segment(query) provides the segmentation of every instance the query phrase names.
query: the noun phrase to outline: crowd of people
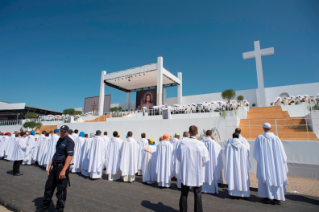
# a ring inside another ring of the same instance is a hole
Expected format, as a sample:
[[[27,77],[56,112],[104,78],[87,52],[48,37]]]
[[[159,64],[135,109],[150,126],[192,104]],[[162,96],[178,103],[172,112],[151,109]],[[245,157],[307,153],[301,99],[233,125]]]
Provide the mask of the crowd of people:
[[[65,153],[73,158],[67,172],[79,173],[93,179],[98,179],[102,178],[103,173],[107,175],[107,179],[111,181],[122,178],[124,182],[133,182],[136,175],[142,175],[144,183],[151,184],[157,182],[159,187],[170,187],[172,178],[177,180],[177,187],[181,189],[180,210],[187,206],[187,195],[189,191],[189,186],[193,188],[195,196],[195,211],[202,211],[201,192],[218,194],[218,183],[223,183],[222,171],[224,168],[224,177],[228,186],[229,195],[233,197],[246,198],[250,196],[250,180],[249,176],[250,164],[249,158],[250,146],[246,139],[240,135],[241,130],[237,127],[232,137],[227,141],[224,152],[218,142],[213,140],[212,130],[207,130],[202,140],[197,140],[198,130],[196,126],[190,126],[189,131],[185,131],[181,136],[177,132],[173,138],[166,133],[158,139],[158,142],[142,133],[140,139],[134,140],[132,131],[128,132],[124,140],[120,139],[120,132],[114,131],[111,138],[107,137],[109,133],[98,130],[94,133],[86,134],[77,130],[72,130],[64,126],[67,130],[67,139],[72,138],[71,147],[66,143],[61,145],[60,130],[56,129],[52,132],[44,132],[32,131],[28,134],[28,132],[0,133],[0,158],[10,161],[14,161],[13,168],[13,176],[20,176],[20,164],[34,164],[45,167],[49,174],[52,165],[60,165],[52,159],[57,158]],[[279,205],[281,200],[285,200],[287,180],[287,158],[280,139],[270,132],[271,125],[266,122],[263,126],[264,133],[257,137],[254,145],[253,156],[257,162],[258,194],[266,204],[271,202]],[[222,157],[223,152],[225,156],[225,165]]]
[[[318,103],[319,101],[319,92],[316,97],[311,95],[301,95],[285,97],[284,98],[280,97],[276,97],[276,98],[272,104],[272,106],[281,106],[282,104],[285,105],[289,105],[293,104],[298,105],[302,103],[303,102],[306,104],[314,104],[314,105]]]

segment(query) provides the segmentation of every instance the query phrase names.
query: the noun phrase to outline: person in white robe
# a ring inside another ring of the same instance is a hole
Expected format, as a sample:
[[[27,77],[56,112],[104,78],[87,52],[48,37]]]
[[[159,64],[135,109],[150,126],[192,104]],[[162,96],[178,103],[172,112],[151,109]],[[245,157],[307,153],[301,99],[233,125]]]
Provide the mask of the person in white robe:
[[[203,142],[207,149],[209,154],[209,162],[204,165],[203,168],[204,176],[203,180],[202,193],[213,193],[211,194],[217,193],[218,195],[218,183],[223,183],[222,171],[223,167],[222,153],[222,149],[221,147],[216,141],[212,140],[212,132],[211,130],[207,130],[203,139]]]
[[[42,140],[45,136],[46,131],[42,131],[42,133],[38,138],[37,143],[38,141],[38,151],[36,159],[36,160],[39,164],[41,163],[39,163],[43,154]]]
[[[247,148],[249,152],[250,150],[250,145],[248,141],[242,136],[240,134],[241,134],[241,130],[240,128],[236,128],[235,131],[235,133],[239,134],[239,140],[243,143],[241,144],[244,144]],[[227,141],[225,146],[227,146],[228,143],[232,141],[233,138],[232,137],[227,140],[229,141]]]
[[[208,151],[206,147],[203,142],[197,140],[196,136],[198,133],[198,128],[193,125],[189,127],[189,133],[190,137],[182,140],[176,152],[176,157],[181,163],[179,176],[182,182],[181,194],[180,199],[179,205],[180,211],[187,211],[187,199],[190,187],[191,186],[193,188],[195,201],[194,211],[203,212],[202,206],[201,189],[202,189],[204,174],[202,167],[210,160]]]
[[[46,164],[45,160],[47,155],[49,151],[48,152],[50,141],[51,139],[49,135],[50,135],[49,133],[45,133],[45,136],[43,137],[42,138],[40,150],[40,155],[38,156],[39,158],[39,165],[45,167],[49,164]]]
[[[11,138],[11,134],[10,132],[6,132],[3,138],[2,139],[0,149],[0,157],[5,159],[6,155],[6,146],[7,146],[9,141]]]
[[[91,144],[90,152],[88,155],[89,163],[88,167],[88,171],[90,174],[90,178],[94,179],[98,179],[102,177],[103,173],[103,167],[104,157],[103,153],[104,147],[104,140],[101,136],[101,131],[99,130],[97,130],[95,136],[92,141]]]
[[[74,134],[72,129],[69,129],[68,133],[69,132],[68,136],[74,141],[74,151],[76,151],[77,145],[77,139],[76,141],[77,136],[74,135],[76,134]],[[69,171],[74,173],[75,172],[75,168],[74,163],[75,158],[74,155],[70,164]]]
[[[55,154],[57,141],[59,140],[60,136],[60,131],[59,129],[55,129],[54,132],[55,133],[51,136],[50,140],[46,154],[45,159],[43,164],[47,165],[46,166],[46,168],[48,168],[47,166],[50,164],[54,155]]]
[[[11,161],[12,161],[12,155],[15,145],[15,139],[17,132],[15,131],[11,136],[7,145],[6,150],[6,160]]]
[[[146,138],[146,134],[144,133],[141,134],[141,139],[138,141],[137,142],[139,145],[138,160],[138,175],[142,175],[142,160],[143,150],[148,144],[148,140]]]
[[[20,173],[20,166],[22,163],[25,157],[25,152],[28,145],[27,143],[26,134],[25,132],[21,132],[21,136],[20,138],[20,134],[17,134],[14,140],[14,149],[12,157],[13,162],[14,160],[13,167],[13,175],[16,176],[20,176],[24,174]]]
[[[135,174],[137,173],[138,167],[138,163],[137,165],[138,160],[139,146],[132,136],[133,136],[133,134],[130,130],[127,134],[127,138],[123,143],[120,165],[121,175],[123,178],[124,182],[131,182],[135,181]]]
[[[25,157],[23,164],[30,165],[34,163],[35,161],[34,162],[32,155],[33,157],[33,152],[35,148],[36,143],[35,138],[36,140],[35,135],[35,131],[31,131],[29,137],[28,135],[27,141],[28,147],[27,145]]]
[[[180,135],[179,133],[175,133],[174,138],[170,139],[172,140],[170,141],[173,146],[173,150],[172,163],[173,168],[172,171],[172,177],[177,177],[175,163],[176,165],[177,158],[176,160],[175,153],[174,155],[178,142],[179,144],[180,139]]]
[[[73,157],[77,158],[74,161],[74,172],[76,173],[81,173],[82,153],[84,149],[84,145],[85,139],[82,137],[86,134],[84,132],[80,132],[78,135],[77,140],[77,147],[75,149],[74,155]]]
[[[113,134],[113,138],[111,138],[110,142],[110,146],[108,150],[108,160],[106,160],[106,174],[108,174],[108,180],[111,181],[119,179],[121,176],[120,165],[121,157],[123,142],[119,137],[120,137],[120,134],[116,131],[114,131]]]
[[[104,141],[103,156],[103,169],[107,168],[106,167],[106,164],[109,162],[107,161],[109,157],[108,153],[109,155],[110,140],[107,135],[109,134],[105,131],[103,136],[102,137]]]
[[[239,137],[239,134],[235,132],[232,139],[229,141],[225,147],[225,163],[224,176],[226,181],[228,185],[228,192],[230,196],[242,197],[245,198],[250,197],[250,187],[249,189],[250,183],[249,172],[251,165],[249,159],[249,151],[246,145],[242,143]]]
[[[83,149],[81,161],[82,161],[81,166],[81,174],[87,177],[91,176],[90,175],[89,171],[88,173],[89,162],[89,158],[90,150],[92,145],[92,141],[95,136],[95,134],[94,133],[90,133],[90,137],[89,138],[85,138],[84,145],[83,144],[84,149]]]
[[[158,186],[161,187],[170,187],[171,185],[171,181],[173,165],[173,159],[172,161],[173,153],[173,146],[169,141],[170,136],[166,133],[161,137],[161,141],[157,144],[157,157],[156,170]]]
[[[271,126],[269,123],[264,123],[263,126],[264,133],[258,136],[255,141],[254,146],[253,156],[257,162],[257,169],[256,176],[258,180],[258,196],[263,198],[262,201],[269,204],[271,198],[275,204],[280,204],[280,200],[285,201],[286,185],[288,185],[287,173],[288,173],[287,161],[287,157],[281,141],[277,136],[270,132]]]
[[[77,139],[79,136],[79,130],[75,129],[73,135],[74,140],[78,140]]]
[[[157,155],[157,148],[156,148],[154,139],[150,138],[151,139],[148,139],[149,144],[145,147],[142,150],[142,157],[141,164],[142,168],[143,182],[145,182],[149,184],[152,184],[157,181],[156,169]]]

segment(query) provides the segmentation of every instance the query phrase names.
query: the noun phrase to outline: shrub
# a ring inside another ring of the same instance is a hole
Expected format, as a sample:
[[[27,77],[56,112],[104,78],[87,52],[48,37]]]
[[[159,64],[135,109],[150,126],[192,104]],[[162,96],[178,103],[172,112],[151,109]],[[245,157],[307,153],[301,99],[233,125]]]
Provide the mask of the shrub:
[[[63,114],[76,115],[81,115],[82,113],[82,111],[76,111],[75,109],[69,108],[71,109],[67,109],[63,110]]]
[[[41,128],[42,124],[41,122],[36,122],[33,121],[29,122],[25,122],[23,125],[24,128],[29,128],[33,129],[34,128],[38,129]]]
[[[38,116],[36,113],[32,112],[28,113],[25,115],[25,118],[32,119],[33,118],[37,118]]]
[[[234,90],[230,89],[229,89],[227,90],[226,90],[221,93],[221,97],[226,100],[230,101],[232,99],[236,96],[236,92]]]
[[[243,101],[244,99],[245,98],[241,95],[237,96],[237,98],[238,101]]]

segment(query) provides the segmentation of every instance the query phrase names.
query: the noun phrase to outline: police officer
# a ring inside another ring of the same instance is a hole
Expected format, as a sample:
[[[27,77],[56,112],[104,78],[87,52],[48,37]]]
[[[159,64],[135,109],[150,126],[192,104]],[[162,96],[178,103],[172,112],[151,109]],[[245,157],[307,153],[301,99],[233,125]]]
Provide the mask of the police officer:
[[[66,199],[67,184],[69,180],[68,175],[68,170],[73,156],[74,150],[74,141],[68,136],[69,130],[69,126],[63,125],[60,129],[60,137],[56,145],[56,151],[49,166],[47,171],[48,175],[49,175],[45,186],[44,197],[40,209],[36,212],[43,212],[48,210],[50,205],[51,199],[53,195],[55,188],[57,188],[56,195],[57,198],[56,211],[63,211]]]

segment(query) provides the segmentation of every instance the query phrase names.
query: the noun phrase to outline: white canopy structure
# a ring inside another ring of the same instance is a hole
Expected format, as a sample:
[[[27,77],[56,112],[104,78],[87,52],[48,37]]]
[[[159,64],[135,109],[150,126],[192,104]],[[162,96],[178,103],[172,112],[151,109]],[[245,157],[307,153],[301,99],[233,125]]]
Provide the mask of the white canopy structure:
[[[163,67],[163,60],[162,56],[157,58],[157,63],[150,64],[138,67],[120,71],[107,74],[106,75],[106,71],[102,71],[101,78],[100,92],[99,105],[99,115],[103,115],[105,85],[124,91],[127,94],[126,97],[127,108],[129,108],[130,97],[130,93],[136,91],[152,89],[157,89],[157,106],[162,105],[162,97],[166,98],[166,93],[164,88],[167,87],[178,86],[178,104],[182,104],[182,73],[178,71],[178,77],[175,76]]]

